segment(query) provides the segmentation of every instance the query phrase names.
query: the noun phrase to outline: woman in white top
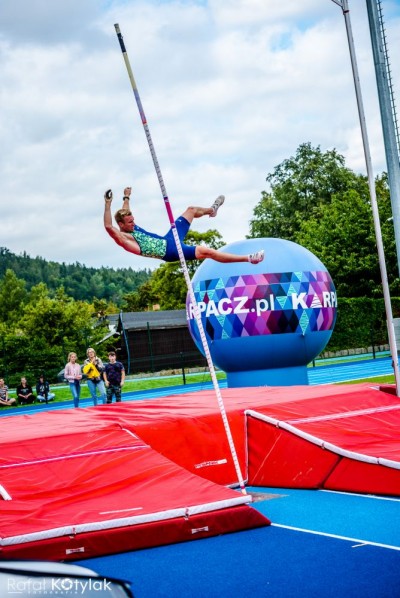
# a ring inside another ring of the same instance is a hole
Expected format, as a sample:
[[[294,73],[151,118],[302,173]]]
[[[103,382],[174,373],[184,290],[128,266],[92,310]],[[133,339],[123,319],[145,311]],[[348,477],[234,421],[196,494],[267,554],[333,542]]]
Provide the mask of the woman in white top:
[[[81,384],[82,376],[81,367],[77,362],[77,356],[75,352],[70,352],[68,356],[68,362],[65,367],[64,374],[65,379],[69,382],[69,384],[73,398],[74,403],[74,407],[79,407],[79,403],[81,388]]]

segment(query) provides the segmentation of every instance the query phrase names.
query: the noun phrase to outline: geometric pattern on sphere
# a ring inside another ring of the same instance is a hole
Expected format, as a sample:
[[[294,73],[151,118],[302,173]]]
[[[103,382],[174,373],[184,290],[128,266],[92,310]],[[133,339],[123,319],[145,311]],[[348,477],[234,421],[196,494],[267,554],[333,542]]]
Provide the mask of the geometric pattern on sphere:
[[[219,278],[198,281],[194,285],[194,294],[201,313],[203,325],[209,340],[220,340],[240,337],[292,333],[300,333],[304,335],[317,331],[328,331],[333,329],[336,320],[337,304],[336,292],[332,279],[327,271],[299,271],[290,272],[231,276],[225,279]],[[191,327],[195,321],[194,311],[188,296],[187,305],[187,316]]]

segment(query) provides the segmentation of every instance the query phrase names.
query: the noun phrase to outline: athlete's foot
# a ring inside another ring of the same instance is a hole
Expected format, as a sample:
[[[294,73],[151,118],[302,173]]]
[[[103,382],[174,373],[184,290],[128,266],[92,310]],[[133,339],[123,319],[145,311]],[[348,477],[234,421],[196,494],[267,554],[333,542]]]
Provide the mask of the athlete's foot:
[[[260,250],[248,256],[248,261],[253,264],[257,264],[264,260],[264,250]]]
[[[210,215],[210,217],[215,217],[220,206],[224,203],[225,199],[226,198],[222,195],[220,195],[215,201],[211,207],[211,208],[213,211]]]

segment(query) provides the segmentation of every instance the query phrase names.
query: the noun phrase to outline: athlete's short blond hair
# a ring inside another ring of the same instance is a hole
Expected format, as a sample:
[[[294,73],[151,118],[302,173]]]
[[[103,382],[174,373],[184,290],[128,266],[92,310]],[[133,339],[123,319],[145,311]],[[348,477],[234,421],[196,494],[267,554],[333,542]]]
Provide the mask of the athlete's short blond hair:
[[[123,222],[125,217],[128,216],[132,215],[132,212],[128,209],[120,209],[115,213],[114,217],[117,223]]]

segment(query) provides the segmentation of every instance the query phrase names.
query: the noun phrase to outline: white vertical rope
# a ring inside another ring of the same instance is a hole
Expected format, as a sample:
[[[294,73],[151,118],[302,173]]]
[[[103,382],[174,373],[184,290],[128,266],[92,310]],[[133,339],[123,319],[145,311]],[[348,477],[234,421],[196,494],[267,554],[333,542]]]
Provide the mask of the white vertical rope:
[[[180,262],[194,312],[201,340],[217,399],[236,473],[241,490],[243,494],[247,494],[231,431],[216,374],[209,349],[202,321],[200,311],[194,293],[178,233],[176,229],[171,207],[154,147],[147,121],[133,74],[121,32],[118,24],[115,24],[115,28],[118,38],[130,81],[142,122],[157,176],[175,241],[179,257]]]

